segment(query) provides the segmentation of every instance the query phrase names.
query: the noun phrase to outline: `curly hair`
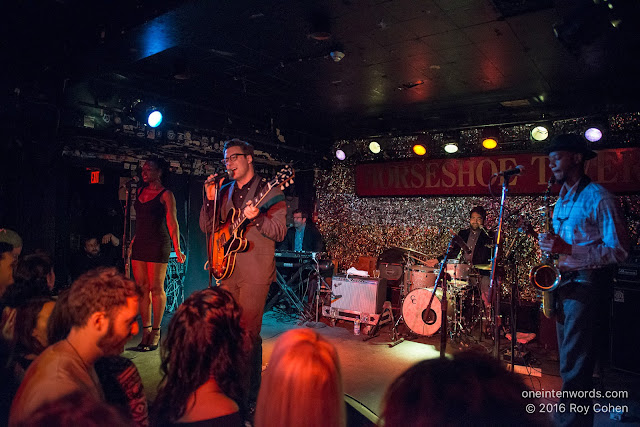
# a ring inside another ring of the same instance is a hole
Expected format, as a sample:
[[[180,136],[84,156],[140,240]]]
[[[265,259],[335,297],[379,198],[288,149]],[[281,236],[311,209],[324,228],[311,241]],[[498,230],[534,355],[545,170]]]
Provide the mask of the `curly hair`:
[[[168,162],[162,157],[155,156],[147,159],[146,162],[151,162],[161,171],[161,175],[160,180],[163,185],[168,178],[170,171],[170,167]]]
[[[72,285],[69,291],[67,305],[68,313],[73,326],[83,326],[92,314],[103,310],[110,319],[114,310],[127,304],[127,297],[142,297],[142,291],[133,280],[125,278],[115,267],[94,269],[80,276]]]
[[[246,339],[244,330],[240,323],[241,309],[229,292],[220,288],[210,288],[194,293],[180,306],[169,323],[167,336],[161,345],[161,367],[163,377],[158,387],[158,394],[154,406],[157,419],[175,422],[187,412],[187,400],[199,387],[212,377],[225,395],[237,402],[242,402],[241,374],[245,361],[244,356]]]

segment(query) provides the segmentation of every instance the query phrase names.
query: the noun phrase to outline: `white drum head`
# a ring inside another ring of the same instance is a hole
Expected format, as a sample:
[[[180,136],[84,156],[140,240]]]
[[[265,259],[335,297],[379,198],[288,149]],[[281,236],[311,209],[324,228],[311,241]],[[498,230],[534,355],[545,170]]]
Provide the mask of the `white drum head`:
[[[402,306],[402,312],[405,323],[412,331],[419,335],[430,336],[436,333],[440,328],[442,320],[441,303],[439,296],[439,288],[434,297],[429,311],[426,310],[432,295],[432,289],[422,288],[411,291],[406,297]]]

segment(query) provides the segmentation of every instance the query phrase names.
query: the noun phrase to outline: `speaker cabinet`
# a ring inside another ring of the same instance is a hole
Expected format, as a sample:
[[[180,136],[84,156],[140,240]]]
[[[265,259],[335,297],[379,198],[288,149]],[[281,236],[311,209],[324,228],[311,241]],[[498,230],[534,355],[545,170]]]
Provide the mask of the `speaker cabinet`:
[[[387,288],[387,279],[383,278],[368,278],[337,276],[332,277],[332,298],[331,309],[348,310],[362,313],[375,314],[380,314],[385,300]]]
[[[634,350],[640,341],[640,318],[637,313],[640,306],[640,288],[622,285],[619,281],[614,288],[612,306],[610,332],[611,342],[611,367],[640,375],[640,360],[637,354]]]

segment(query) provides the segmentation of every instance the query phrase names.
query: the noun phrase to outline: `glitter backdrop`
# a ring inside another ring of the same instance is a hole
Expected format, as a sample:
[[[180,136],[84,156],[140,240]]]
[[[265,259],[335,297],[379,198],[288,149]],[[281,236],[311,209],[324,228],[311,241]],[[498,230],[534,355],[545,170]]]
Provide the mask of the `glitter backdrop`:
[[[451,237],[448,229],[457,230],[468,227],[469,211],[476,205],[484,205],[488,215],[485,226],[489,229],[496,229],[501,195],[481,197],[432,197],[359,198],[355,193],[355,163],[348,161],[334,164],[330,174],[319,174],[316,182],[318,211],[318,224],[327,244],[327,248],[341,272],[354,265],[360,256],[377,256],[386,249],[392,247],[410,248],[426,254],[430,259],[443,255]],[[502,291],[507,296],[515,280],[519,286],[522,299],[532,301],[537,299],[536,290],[529,285],[528,274],[531,267],[540,263],[540,254],[537,241],[518,230],[518,220],[522,218],[529,220],[537,231],[542,231],[542,214],[544,201],[542,196],[508,196],[503,226],[505,255],[513,254],[515,268],[511,265],[507,266]],[[640,227],[640,195],[620,196],[623,211],[628,222],[632,243],[638,244],[638,231]]]

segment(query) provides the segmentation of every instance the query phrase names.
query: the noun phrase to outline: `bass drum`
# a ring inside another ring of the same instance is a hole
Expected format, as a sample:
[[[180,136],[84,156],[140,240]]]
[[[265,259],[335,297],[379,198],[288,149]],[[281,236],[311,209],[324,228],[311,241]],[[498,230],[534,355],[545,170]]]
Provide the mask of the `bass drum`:
[[[440,328],[442,321],[442,315],[441,300],[442,292],[440,288],[437,289],[429,310],[427,310],[428,305],[433,293],[433,288],[421,288],[411,291],[406,297],[402,306],[402,313],[405,323],[414,333],[425,336],[430,336],[436,333]]]

